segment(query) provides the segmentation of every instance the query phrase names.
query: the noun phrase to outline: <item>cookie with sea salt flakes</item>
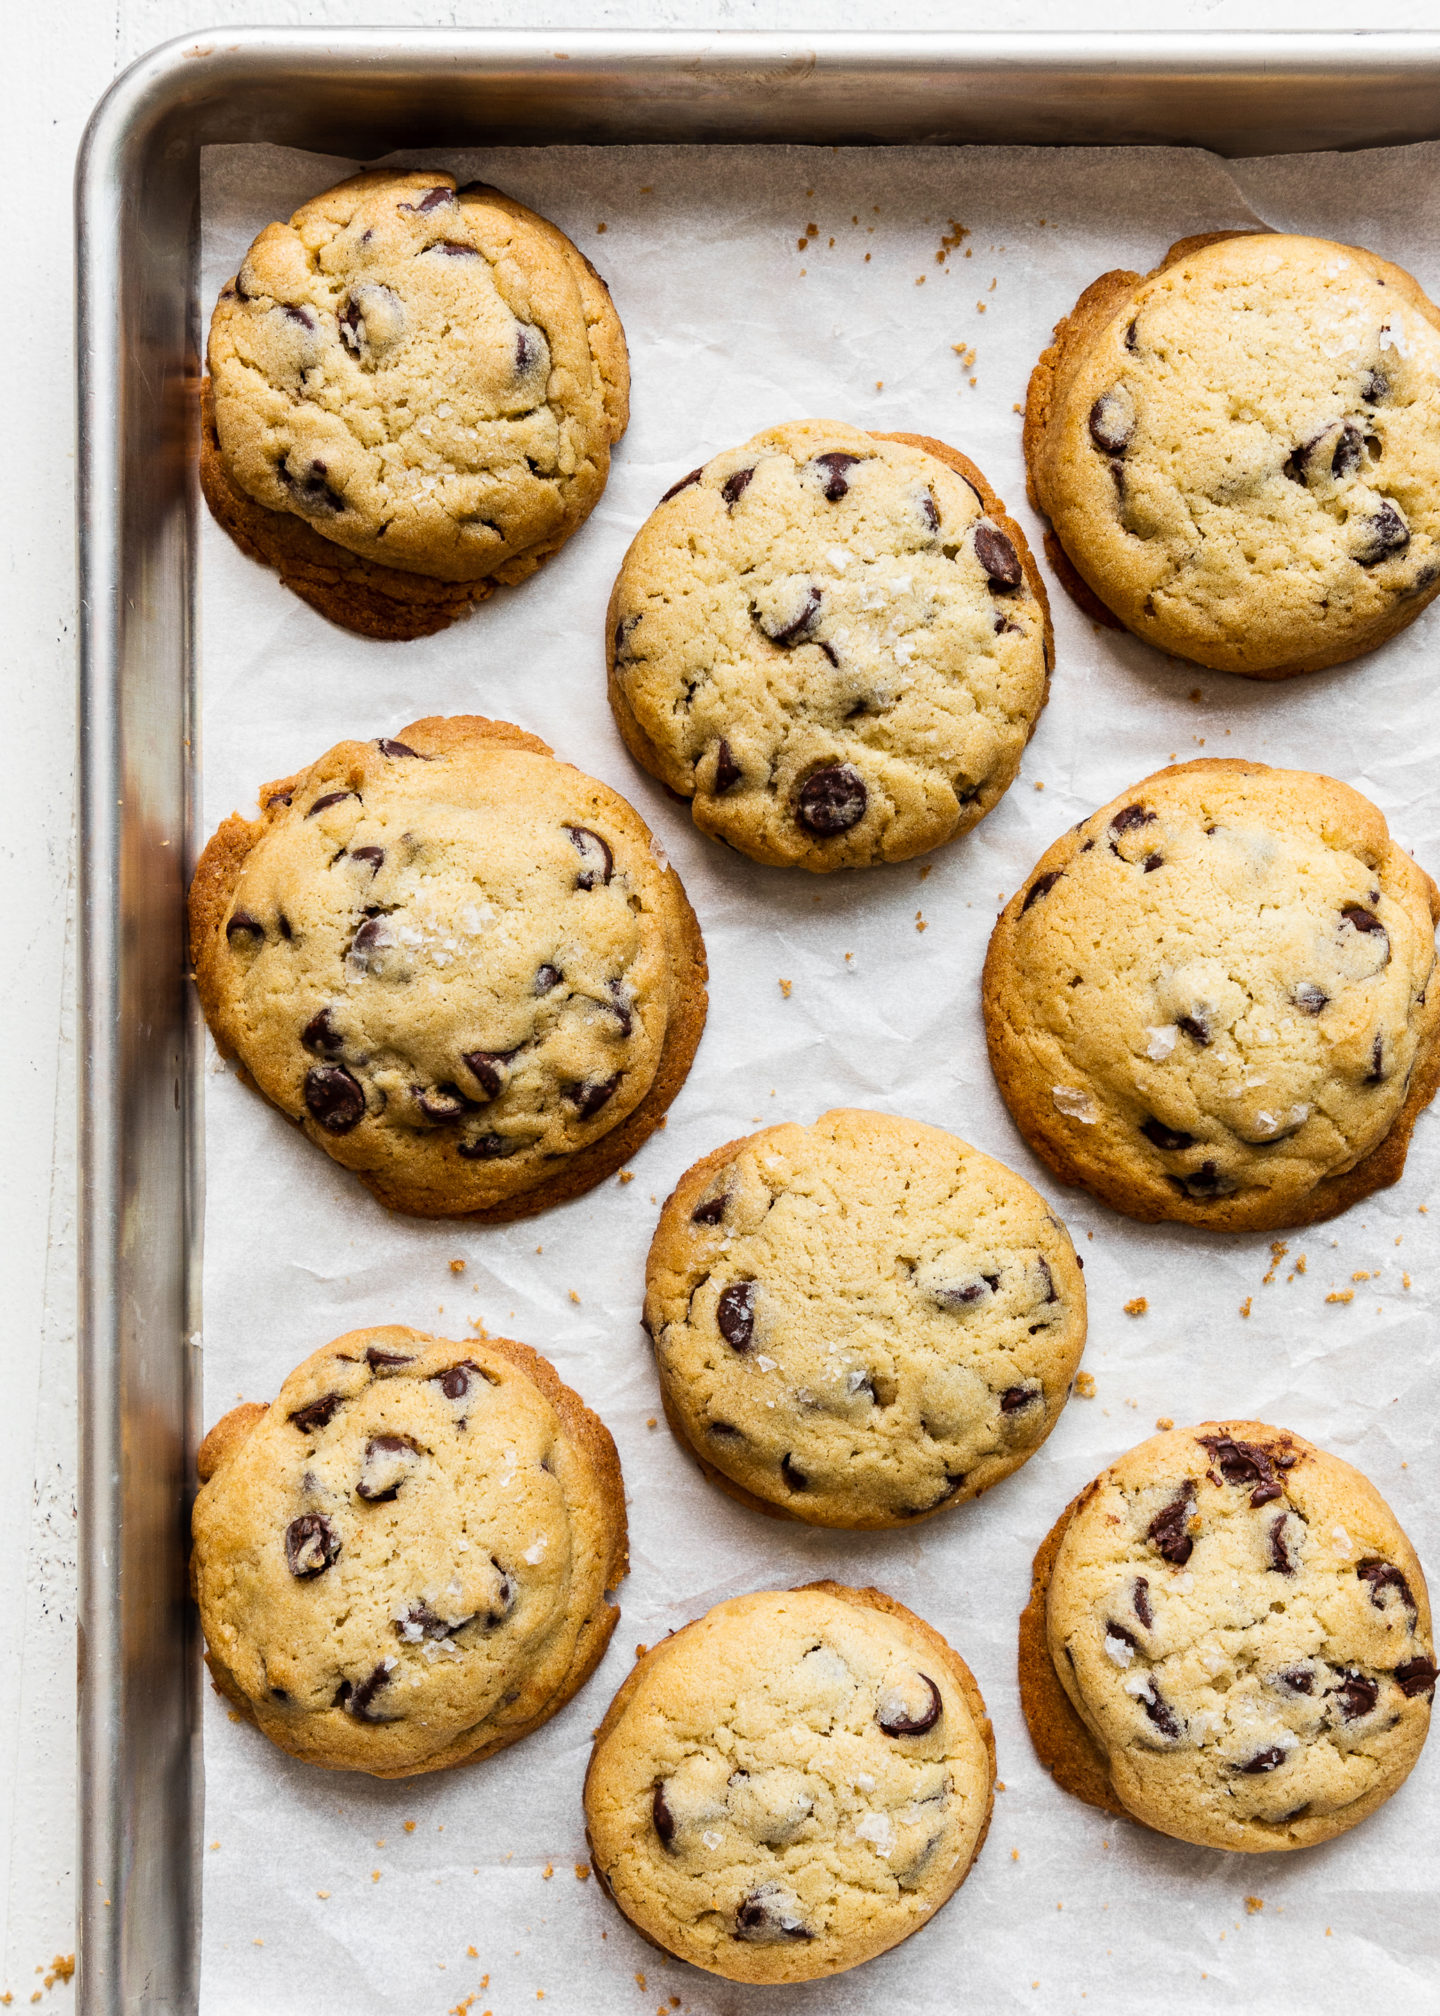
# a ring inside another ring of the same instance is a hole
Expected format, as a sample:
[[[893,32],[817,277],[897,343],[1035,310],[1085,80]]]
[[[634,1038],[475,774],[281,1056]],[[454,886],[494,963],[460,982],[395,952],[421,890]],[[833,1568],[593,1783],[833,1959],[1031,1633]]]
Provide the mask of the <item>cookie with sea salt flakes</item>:
[[[775,1126],[716,1150],[686,1172],[662,1211],[648,1258],[645,1309],[670,1425],[713,1482],[756,1509],[825,1526],[876,1528],[905,1524],[970,1500],[1023,1464],[1049,1434],[1068,1398],[1085,1340],[1086,1306],[1082,1275],[1069,1236],[1037,1191],[1004,1166],[936,1127],[875,1112],[840,1109],[810,1125]]]
[[[689,802],[697,827],[759,861],[822,872],[908,858],[970,830],[1009,788],[1047,696],[1052,644],[1046,591],[1022,533],[975,464],[945,444],[921,435],[876,435],[835,421],[782,424],[713,459],[672,487],[635,538],[613,589],[606,623],[610,696],[618,727],[636,761]]]
[[[1380,810],[1351,788],[1323,775],[1208,758],[1155,773],[1082,822],[1049,849],[1000,915],[986,956],[983,996],[989,1055],[1001,1091],[1023,1135],[1064,1182],[1083,1184],[1116,1209],[1145,1220],[1174,1219],[1224,1230],[1272,1229],[1321,1221],[1401,1176],[1412,1129],[1440,1079],[1440,988],[1435,985],[1435,932],[1440,890],[1391,837]]]
[[[725,1601],[639,1657],[596,1734],[583,1794],[593,1867],[614,1904],[645,1937],[674,1955],[729,1979],[760,1984],[809,1980],[835,1974],[889,1949],[924,1925],[961,1885],[984,1841],[993,1801],[994,1742],[983,1699],[965,1662],[932,1627],[880,1591],[820,1582],[793,1590],[764,1592]]]
[[[493,1221],[527,1215],[590,1189],[627,1159],[658,1125],[686,1077],[704,1025],[706,965],[699,929],[681,886],[634,809],[605,785],[554,759],[545,744],[508,724],[457,716],[424,720],[376,742],[343,742],[301,773],[263,789],[259,818],[230,817],[205,847],[190,892],[190,928],[197,989],[215,1041],[258,1089],[391,1208],[428,1217],[471,1215]]]
[[[628,363],[623,332],[602,279],[559,228],[488,186],[458,186],[446,174],[374,170],[352,177],[261,232],[213,311],[202,405],[201,483],[215,516],[237,542],[331,620],[367,635],[396,639],[433,633],[502,584],[523,581],[583,523],[606,485],[611,449],[628,422]]]
[[[624,1493],[614,1443],[601,1422],[529,1346],[503,1339],[448,1341],[396,1325],[352,1331],[312,1355],[286,1380],[273,1404],[236,1407],[211,1429],[198,1456],[202,1488],[194,1505],[192,1579],[217,1687],[280,1748],[309,1763],[389,1778],[426,1772],[491,1755],[549,1720],[595,1670],[620,1613],[607,1597],[628,1569]]]
[[[1080,1798],[1197,1845],[1260,1852],[1308,1847],[1343,1833],[1375,1810],[1402,1785],[1425,1743],[1437,1675],[1425,1578],[1410,1543],[1375,1487],[1350,1465],[1285,1430],[1235,1420],[1176,1430],[1150,1439],[1109,1467],[1072,1502],[1039,1550],[1019,1644],[1022,1704],[1037,1751],[1060,1785]]]
[[[1276,679],[1344,662],[1374,649],[1413,621],[1440,590],[1440,312],[1406,271],[1363,249],[1297,235],[1222,232],[1179,241],[1151,274],[1109,271],[1087,288],[1036,365],[1026,399],[1025,446],[1031,501],[1054,526],[1046,546],[1082,606],[1179,658],[1245,676]]]

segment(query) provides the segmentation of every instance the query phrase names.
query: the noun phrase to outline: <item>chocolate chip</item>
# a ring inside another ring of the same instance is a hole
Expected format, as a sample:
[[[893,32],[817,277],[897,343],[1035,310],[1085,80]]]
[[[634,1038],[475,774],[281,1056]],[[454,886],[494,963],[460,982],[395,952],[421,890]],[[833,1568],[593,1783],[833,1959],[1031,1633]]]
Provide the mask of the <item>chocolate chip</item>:
[[[1373,911],[1353,901],[1342,906],[1341,914],[1343,921],[1347,922],[1359,933],[1378,937],[1382,964],[1388,963],[1391,949],[1387,931]]]
[[[1289,1577],[1298,1571],[1299,1562],[1292,1556],[1287,1542],[1286,1529],[1288,1514],[1282,1513],[1273,1520],[1269,1529],[1269,1550],[1272,1569]]]
[[[537,996],[545,996],[561,983],[562,973],[552,964],[546,963],[539,967],[535,976],[534,991]]]
[[[1207,1450],[1226,1483],[1251,1487],[1250,1504],[1254,1509],[1283,1495],[1283,1483],[1276,1477],[1272,1452],[1263,1446],[1226,1436],[1197,1437],[1199,1444]]]
[[[698,1205],[691,1215],[691,1224],[712,1226],[721,1222],[728,1201],[727,1193],[721,1192]]]
[[[370,864],[372,877],[377,874],[385,859],[385,851],[377,846],[368,846],[350,850],[348,858]]]
[[[581,860],[582,866],[575,885],[577,889],[589,891],[609,883],[613,873],[613,854],[605,840],[591,829],[567,824],[565,829]]]
[[[1138,320],[1132,319],[1127,328],[1125,338],[1125,345],[1128,351],[1133,353],[1138,351]]]
[[[1147,1537],[1164,1559],[1178,1567],[1184,1567],[1193,1552],[1194,1540],[1188,1530],[1189,1522],[1195,1508],[1193,1486],[1187,1481],[1175,1498],[1154,1517],[1147,1531]]]
[[[312,333],[316,326],[314,318],[309,310],[293,304],[280,304],[284,316]]]
[[[429,1087],[417,1088],[414,1093],[416,1103],[427,1118],[438,1123],[454,1122],[468,1110],[473,1110],[474,1102],[469,1100],[450,1082]]]
[[[618,1021],[622,1038],[628,1038],[632,1032],[634,1019],[632,1006],[626,994],[623,982],[613,978],[606,987],[610,998],[607,1005]]]
[[[1313,1692],[1315,1675],[1312,1669],[1305,1666],[1299,1666],[1276,1673],[1275,1680],[1288,1691],[1309,1695]]]
[[[501,1053],[476,1050],[462,1054],[462,1061],[481,1087],[488,1099],[493,1099],[499,1096],[504,1083],[503,1067],[515,1053]]]
[[[742,772],[740,767],[735,761],[728,741],[722,738],[718,746],[714,777],[714,792],[718,795],[725,793],[741,778]]]
[[[1385,1590],[1394,1588],[1412,1617],[1417,1614],[1414,1599],[1405,1576],[1398,1567],[1377,1557],[1370,1557],[1359,1562],[1356,1573],[1360,1580],[1369,1586],[1371,1603],[1378,1609],[1383,1609]]]
[[[1139,804],[1132,804],[1125,807],[1115,815],[1109,823],[1109,832],[1114,835],[1120,835],[1155,821],[1156,815],[1153,811]]]
[[[1113,1637],[1128,1647],[1134,1653],[1140,1650],[1139,1642],[1130,1631],[1112,1620],[1107,1620],[1104,1629],[1105,1638]]]
[[[876,1716],[877,1724],[886,1735],[894,1738],[926,1734],[937,1724],[942,1711],[942,1698],[937,1685],[928,1675],[918,1672],[917,1677],[927,1691],[927,1700],[917,1713],[911,1713],[909,1704],[898,1687],[888,1688],[881,1694]]]
[[[631,656],[628,646],[629,639],[642,619],[643,612],[620,617],[616,624],[613,640],[615,657],[618,661]]]
[[[1153,1614],[1149,1600],[1149,1586],[1148,1579],[1144,1577],[1136,1577],[1132,1587],[1132,1604],[1136,1615],[1142,1626],[1148,1631],[1153,1625]]]
[[[484,1377],[471,1361],[462,1361],[433,1376],[443,1395],[452,1401],[461,1399],[469,1392],[473,1377]]]
[[[304,476],[298,478],[290,468],[287,455],[281,457],[276,466],[276,472],[283,485],[312,511],[334,514],[342,513],[346,508],[345,497],[328,483],[328,466],[322,460],[313,460]]]
[[[656,1780],[653,1789],[651,1806],[652,1822],[655,1832],[663,1847],[670,1851],[674,1839],[676,1823],[665,1797],[664,1781]]]
[[[703,465],[694,469],[673,485],[661,496],[660,503],[668,501],[689,487],[699,482],[703,475],[704,469]]]
[[[735,1441],[745,1441],[744,1433],[733,1424],[722,1420],[716,1420],[706,1423],[706,1433],[716,1439]]]
[[[478,250],[471,244],[451,239],[441,239],[425,248],[426,253],[437,253],[446,257],[467,259],[480,257]]]
[[[1056,869],[1039,876],[1028,889],[1021,907],[1022,915],[1053,889],[1064,875],[1064,871]]]
[[[813,1939],[814,1935],[801,1919],[799,1902],[791,1892],[774,1883],[764,1883],[744,1898],[736,1909],[735,1938],[751,1943],[778,1943]]]
[[[387,1368],[403,1366],[414,1362],[413,1356],[409,1354],[387,1352],[373,1346],[367,1348],[365,1355],[368,1366],[374,1371],[380,1371]]]
[[[341,1538],[330,1520],[318,1513],[306,1513],[290,1522],[285,1534],[285,1548],[287,1564],[292,1575],[298,1579],[312,1579],[329,1569],[341,1552]]]
[[[752,1279],[730,1283],[719,1296],[716,1309],[717,1326],[726,1342],[737,1352],[746,1352],[750,1347],[753,1337],[756,1284]]]
[[[1143,864],[1143,872],[1149,873],[1154,871],[1163,865],[1164,857],[1158,853],[1153,853],[1145,857]]]
[[[225,933],[228,941],[233,945],[238,938],[249,938],[262,941],[266,938],[265,928],[254,916],[243,910],[238,909],[233,911],[225,926]]]
[[[1151,1723],[1165,1736],[1172,1740],[1178,1740],[1183,1733],[1182,1726],[1173,1709],[1160,1693],[1152,1677],[1147,1675],[1149,1694],[1136,1697]]]
[[[822,603],[822,592],[819,586],[812,583],[807,589],[805,601],[799,613],[792,621],[777,628],[771,627],[773,619],[756,618],[763,633],[779,646],[790,648],[808,638],[818,619]]]
[[[515,352],[515,367],[517,376],[524,377],[533,369],[543,355],[544,345],[540,332],[532,327],[521,325],[517,333]]]
[[[1363,446],[1363,438],[1360,428],[1352,421],[1347,420],[1341,428],[1331,459],[1331,473],[1337,480],[1353,472],[1360,462]]]
[[[1043,1388],[1036,1383],[1031,1382],[1014,1386],[1004,1391],[1001,1396],[1000,1404],[1002,1415],[1009,1415],[1024,1409],[1043,1398]]]
[[[938,529],[940,522],[940,513],[932,492],[927,488],[920,500],[920,509],[928,530],[932,533]]]
[[[787,1487],[793,1492],[802,1492],[809,1488],[809,1479],[795,1464],[790,1453],[786,1452],[781,1459],[780,1470]]]
[[[848,493],[849,485],[845,472],[861,460],[859,456],[841,451],[831,451],[813,458],[813,466],[825,472],[823,485],[826,498],[833,503],[841,500]]]
[[[400,202],[397,206],[400,211],[418,215],[427,214],[439,207],[455,200],[454,190],[444,186],[436,186],[428,191],[417,203]]]
[[[737,470],[730,475],[721,488],[721,495],[728,508],[733,510],[754,477],[755,466]]]
[[[1408,1700],[1420,1695],[1429,1696],[1433,1693],[1437,1679],[1437,1667],[1432,1658],[1421,1656],[1396,1666],[1393,1676]]]
[[[1384,1067],[1384,1040],[1382,1034],[1377,1034],[1374,1039],[1371,1056],[1371,1068],[1365,1079],[1365,1083],[1376,1084],[1384,1082],[1386,1075]]]
[[[358,1081],[343,1066],[328,1064],[314,1066],[307,1072],[304,1084],[304,1102],[311,1116],[331,1134],[346,1134],[359,1124],[365,1113],[365,1095]]]
[[[370,911],[355,933],[345,955],[347,967],[354,976],[378,970],[383,953],[394,946],[386,917]]]
[[[511,1143],[504,1137],[492,1131],[478,1136],[457,1142],[456,1151],[462,1160],[487,1160],[500,1158],[510,1153]]]
[[[366,1679],[350,1690],[342,1705],[358,1721],[372,1724],[388,1719],[372,1712],[373,1704],[378,1693],[390,1683],[392,1662],[385,1662],[375,1667]]]
[[[1288,1752],[1283,1746],[1271,1746],[1256,1753],[1251,1759],[1237,1767],[1240,1772],[1246,1775],[1259,1775],[1269,1773],[1283,1763]]]
[[[305,814],[307,819],[315,816],[321,812],[357,794],[348,790],[337,790],[322,796],[314,801]]]
[[[370,1439],[366,1446],[360,1478],[355,1487],[358,1497],[370,1503],[389,1502],[395,1498],[400,1488],[418,1463],[419,1453],[414,1443],[404,1436],[383,1434]]]
[[[409,758],[426,761],[434,760],[400,741],[390,738],[380,738],[377,745],[381,753],[390,758]]]
[[[994,588],[1015,589],[1022,584],[1023,572],[1017,552],[1011,540],[998,528],[983,520],[975,526],[974,545],[976,556]]]
[[[1362,567],[1372,567],[1405,550],[1410,541],[1410,529],[1402,513],[1389,499],[1382,499],[1376,510],[1361,522],[1363,529],[1361,543],[1354,549],[1353,557]]]
[[[601,1110],[618,1088],[623,1074],[617,1073],[607,1080],[579,1082],[568,1087],[565,1095],[576,1108],[580,1118],[588,1119]]]
[[[1361,373],[1359,384],[1360,396],[1365,403],[1373,405],[1383,402],[1389,396],[1390,386],[1388,377],[1382,370],[1372,367]]]
[[[450,1621],[442,1618],[421,1600],[411,1604],[402,1617],[395,1620],[394,1626],[397,1636],[409,1643],[420,1643],[426,1640],[439,1641],[445,1640],[472,1621],[473,1617]]]
[[[1113,390],[1098,397],[1090,409],[1088,421],[1089,433],[1097,449],[1108,455],[1123,456],[1133,437],[1135,419],[1126,410],[1127,402]]]
[[[1178,1129],[1172,1128],[1152,1116],[1142,1123],[1139,1131],[1159,1149],[1169,1152],[1176,1152],[1193,1146],[1197,1137]]]
[[[1294,1003],[1304,1014],[1318,1016],[1328,1004],[1329,997],[1317,984],[1308,981],[1297,983],[1291,995]]]
[[[867,809],[868,795],[862,779],[850,765],[834,765],[814,772],[803,785],[797,798],[796,815],[798,823],[820,837],[848,831],[862,819]]]
[[[1336,1701],[1343,1720],[1350,1721],[1359,1719],[1374,1710],[1379,1694],[1378,1682],[1353,1670],[1341,1672],[1340,1684],[1329,1690],[1330,1698]]]
[[[327,1426],[343,1402],[344,1395],[332,1390],[289,1414],[287,1419],[299,1429],[302,1434],[311,1434]]]

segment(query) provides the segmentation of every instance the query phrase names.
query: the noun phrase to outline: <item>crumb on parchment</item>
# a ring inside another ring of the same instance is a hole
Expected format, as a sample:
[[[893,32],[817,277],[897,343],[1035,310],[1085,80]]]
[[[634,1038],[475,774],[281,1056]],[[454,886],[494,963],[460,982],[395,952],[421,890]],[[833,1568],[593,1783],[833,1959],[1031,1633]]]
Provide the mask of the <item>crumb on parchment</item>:
[[[1077,1396],[1084,1399],[1094,1398],[1096,1386],[1094,1375],[1087,1371],[1081,1370],[1076,1376],[1074,1383],[1074,1391]]]
[[[1142,1296],[1137,1296],[1124,1305],[1124,1313],[1131,1318],[1137,1318],[1144,1315],[1148,1309],[1148,1300]]]
[[[1249,1318],[1251,1314],[1252,1304],[1253,1297],[1247,1296],[1239,1306],[1239,1313],[1242,1318]]]

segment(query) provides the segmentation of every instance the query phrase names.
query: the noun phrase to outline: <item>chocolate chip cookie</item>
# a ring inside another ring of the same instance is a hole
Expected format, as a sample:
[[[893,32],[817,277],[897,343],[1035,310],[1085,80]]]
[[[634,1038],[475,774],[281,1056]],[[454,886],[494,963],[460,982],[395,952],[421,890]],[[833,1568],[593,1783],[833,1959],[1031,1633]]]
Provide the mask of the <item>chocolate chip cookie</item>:
[[[420,721],[379,742],[343,742],[300,774],[263,788],[259,818],[230,817],[204,849],[190,894],[191,945],[200,1000],[221,1053],[238,1058],[249,1080],[390,1208],[430,1217],[472,1215],[493,1221],[527,1215],[590,1189],[629,1157],[661,1121],[691,1064],[706,1017],[704,945],[682,887],[635,811],[607,786],[554,759],[545,744],[508,724],[458,717]]]
[[[1106,272],[1085,291],[1035,368],[1026,404],[1025,443],[1031,501],[1054,525],[1047,547],[1060,572],[1139,637],[1185,660],[1246,676],[1276,679],[1344,662],[1372,650],[1413,621],[1440,589],[1440,312],[1407,272],[1363,249],[1295,235],[1219,233],[1180,241],[1153,273]]]
[[[216,517],[237,542],[331,620],[373,637],[402,638],[432,633],[496,587],[528,578],[586,519],[607,481],[610,452],[628,422],[628,363],[623,332],[602,279],[558,228],[493,189],[433,172],[372,171],[355,176],[262,231],[213,311],[202,419],[202,485]]]
[[[999,1087],[1024,1137],[1065,1182],[1083,1184],[1116,1209],[1145,1220],[1170,1219],[1227,1230],[1273,1229],[1323,1220],[1400,1177],[1414,1124],[1440,1078],[1440,990],[1433,975],[1440,890],[1391,838],[1382,813],[1357,792],[1331,778],[1241,761],[1203,760],[1157,772],[1084,821],[1050,848],[1000,915],[990,942],[982,987],[988,1045]]]
[[[652,1943],[714,1974],[751,1983],[795,1982],[835,1974],[887,1950],[920,1928],[961,1885],[984,1840],[993,1798],[994,1744],[983,1700],[968,1667],[933,1628],[881,1592],[821,1582],[793,1590],[757,1593],[722,1603],[639,1658],[598,1730],[585,1785],[585,1809],[595,1872],[619,1909]]]
[[[194,1506],[192,1576],[215,1683],[237,1709],[285,1752],[320,1766],[399,1778],[488,1756],[537,1728],[569,1700],[597,1666],[620,1613],[606,1596],[627,1571],[625,1496],[613,1441],[601,1422],[530,1347],[503,1339],[451,1342],[396,1325],[353,1331],[312,1355],[285,1382],[275,1403],[236,1407],[209,1432],[198,1456],[202,1488]]]
[[[836,1110],[809,1126],[778,1125],[718,1149],[687,1172],[664,1207],[649,1254],[645,1307],[670,1425],[713,1482],[760,1510],[828,1526],[870,1529],[904,1524],[969,1500],[1019,1467],[1050,1433],[1068,1396],[1086,1338],[1086,1303],[1080,1267],[1065,1229],[1029,1184],[997,1162],[937,1128],[875,1112]]]
[[[821,872],[909,858],[973,828],[1008,789],[1047,696],[1052,650],[1047,593],[1022,533],[976,466],[944,443],[917,435],[880,435],[818,419],[778,426],[711,460],[672,488],[635,538],[612,592],[607,623],[611,707],[635,760],[690,803],[696,826],[759,861]]]
[[[1072,1502],[1039,1550],[1019,1644],[1022,1703],[1037,1751],[1060,1785],[1083,1799],[1194,1844],[1257,1852],[1307,1847],[1341,1834],[1379,1807],[1407,1777],[1425,1740],[1437,1676],[1425,1579],[1411,1545],[1375,1487],[1350,1465],[1284,1430],[1243,1421],[1209,1423],[1156,1436],[1113,1464]]]

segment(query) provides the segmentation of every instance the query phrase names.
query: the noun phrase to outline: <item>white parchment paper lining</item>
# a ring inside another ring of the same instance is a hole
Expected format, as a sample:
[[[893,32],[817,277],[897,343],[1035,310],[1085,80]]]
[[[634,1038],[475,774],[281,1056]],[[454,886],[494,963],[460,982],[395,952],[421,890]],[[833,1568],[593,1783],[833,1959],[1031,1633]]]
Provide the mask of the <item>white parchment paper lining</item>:
[[[1440,1557],[1435,1481],[1437,1229],[1423,1212],[1440,1156],[1435,1116],[1421,1118],[1404,1183],[1289,1244],[1270,1280],[1271,1242],[1135,1225],[1057,1184],[1022,1145],[988,1073],[979,1013],[979,967],[998,905],[1061,829],[1174,756],[1233,754],[1336,773],[1373,797],[1419,860],[1440,865],[1435,662],[1439,611],[1363,662],[1271,687],[1193,670],[1084,621],[1052,583],[1059,653],[1052,697],[1015,787],[975,834],[921,864],[825,879],[762,869],[708,841],[623,752],[606,705],[601,622],[625,545],[664,489],[692,466],[777,420],[816,414],[945,437],[975,457],[1040,546],[1024,497],[1018,413],[1033,360],[1082,287],[1108,266],[1151,267],[1181,235],[1255,221],[1372,246],[1440,293],[1440,151],[1423,148],[1231,163],[1183,150],[514,149],[398,158],[493,182],[559,222],[606,274],[632,346],[635,415],[595,516],[540,576],[429,641],[370,644],[327,625],[204,519],[202,612],[205,829],[343,737],[389,734],[429,712],[477,712],[517,721],[633,800],[678,866],[705,929],[713,978],[709,1030],[667,1127],[634,1160],[635,1180],[508,1229],[423,1224],[391,1216],[223,1069],[206,1078],[205,1423],[239,1398],[270,1399],[293,1364],[347,1327],[395,1320],[462,1337],[473,1318],[544,1351],[614,1431],[630,1493],[632,1561],[620,1626],[600,1674],[544,1731],[482,1766],[389,1785],[293,1764],[206,1696],[203,2016],[621,2015],[677,2007],[696,2016],[977,2012],[1327,2011],[1440,2004],[1436,1750],[1378,1816],[1327,1848],[1260,1859],[1192,1849],[1090,1810],[1059,1793],[1033,1757],[1017,1707],[1014,1634],[1034,1547],[1075,1489],[1164,1417],[1260,1416],[1319,1440],[1373,1477],[1432,1566]],[[1077,1399],[1026,1469],[980,1502],[903,1533],[849,1537],[752,1516],[704,1484],[666,1432],[637,1309],[656,1206],[694,1158],[757,1124],[812,1117],[834,1104],[870,1105],[944,1125],[1018,1168],[1057,1204],[1088,1266],[1094,1399]],[[586,1854],[578,1796],[590,1735],[635,1651],[730,1594],[824,1576],[882,1586],[945,1632],[974,1667],[995,1722],[1002,1782],[988,1845],[960,1895],[919,1936],[862,1970],[797,1989],[745,1990],[657,1956],[575,1870]],[[202,318],[258,229],[350,172],[352,163],[280,149],[210,149],[204,173]]]

